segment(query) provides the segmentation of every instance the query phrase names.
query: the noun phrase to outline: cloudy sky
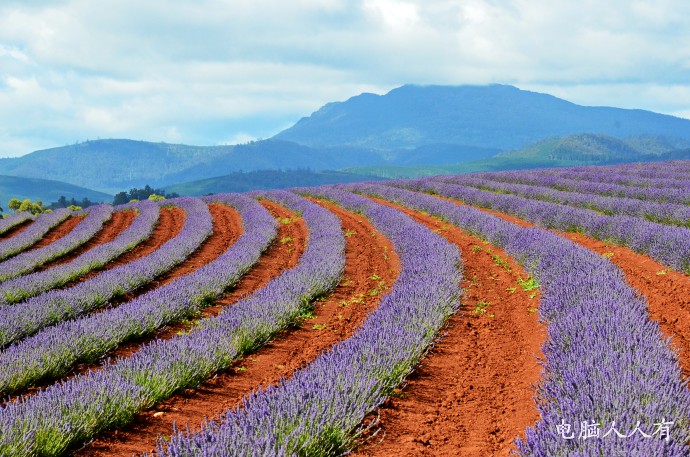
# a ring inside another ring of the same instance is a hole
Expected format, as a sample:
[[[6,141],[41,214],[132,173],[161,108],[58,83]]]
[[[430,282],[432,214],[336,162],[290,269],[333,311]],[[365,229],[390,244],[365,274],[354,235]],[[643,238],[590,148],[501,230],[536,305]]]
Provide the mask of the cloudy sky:
[[[640,108],[690,118],[690,3],[685,0],[554,0],[290,0],[1,0],[0,5],[0,157],[23,155],[34,150],[100,138],[125,138],[204,145],[231,144],[269,137],[330,101],[344,100],[363,91],[382,93],[405,83],[454,85],[504,83],[555,95],[580,104]]]

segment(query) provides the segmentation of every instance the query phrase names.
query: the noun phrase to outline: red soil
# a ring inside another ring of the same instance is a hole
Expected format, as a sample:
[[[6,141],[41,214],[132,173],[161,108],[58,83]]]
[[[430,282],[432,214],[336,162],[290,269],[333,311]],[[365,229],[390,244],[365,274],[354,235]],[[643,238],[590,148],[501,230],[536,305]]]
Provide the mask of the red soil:
[[[71,216],[47,232],[42,239],[28,249],[26,250],[35,250],[46,246],[56,241],[65,236],[73,230],[86,216]]]
[[[380,235],[376,235],[373,226],[363,217],[345,211],[332,204],[319,202],[340,217],[346,236],[346,266],[343,280],[327,297],[317,301],[314,311],[315,318],[306,319],[302,325],[283,332],[257,352],[239,361],[198,388],[176,396],[139,416],[133,425],[91,445],[77,455],[131,455],[135,452],[152,451],[158,436],[171,434],[174,422],[181,426],[186,423],[196,430],[206,417],[218,417],[229,407],[238,405],[243,397],[261,385],[276,384],[281,377],[287,377],[310,362],[324,350],[352,335],[370,311],[378,305],[383,291],[389,288],[399,273],[399,262],[390,242]],[[278,234],[277,240],[293,238],[285,244],[277,243],[271,249],[279,249],[296,241],[294,233],[284,232]],[[253,268],[252,273],[264,274],[266,267]],[[245,290],[234,296],[234,301],[249,291]],[[277,268],[273,277],[284,268]],[[266,259],[274,255],[267,252]],[[305,243],[303,237],[298,244]]]
[[[462,301],[463,309],[449,320],[443,334],[398,394],[388,399],[377,412],[379,423],[372,428],[379,431],[375,436],[368,435],[354,455],[379,456],[470,456],[509,455],[514,439],[539,418],[533,398],[533,387],[541,376],[538,361],[546,334],[544,327],[539,324],[536,311],[539,301],[538,290],[524,291],[517,281],[528,276],[504,251],[439,220],[399,206],[385,203],[404,212],[458,246],[463,258]]]
[[[243,232],[241,217],[234,209],[222,204],[213,203],[208,206],[213,219],[213,232],[190,257],[162,277],[158,278],[154,287],[150,284],[125,297],[130,298],[143,293],[147,290],[169,283],[176,278],[187,274],[215,259],[229,248]],[[86,363],[78,364],[68,375],[62,376],[62,381],[85,373],[98,370],[112,359],[119,357],[126,357],[139,350],[141,346],[157,338],[169,338],[175,336],[179,330],[183,330],[183,324],[175,326],[166,327],[150,335],[122,344],[105,359],[100,363]],[[53,380],[45,380],[22,392],[23,397],[33,395],[41,389],[53,384]],[[111,303],[126,301],[127,298],[112,299]],[[171,227],[180,231],[182,225]],[[168,219],[164,225],[169,226]],[[102,312],[102,309],[94,312]],[[18,399],[19,395],[13,398]]]
[[[78,281],[85,281],[100,273],[100,271],[108,270],[131,262],[148,255],[152,253],[166,242],[178,235],[182,228],[187,214],[182,209],[175,207],[166,207],[160,209],[160,214],[158,222],[150,237],[131,250],[123,254],[107,264],[104,268],[90,273],[81,277]],[[70,287],[74,282],[66,285],[65,287]]]
[[[647,256],[636,253],[626,247],[609,244],[577,233],[558,233],[559,235],[569,239],[599,254],[609,257],[610,261],[622,270],[628,283],[646,298],[649,305],[648,310],[651,318],[659,323],[662,333],[667,337],[672,337],[671,345],[678,354],[681,368],[685,377],[690,377],[690,276],[675,271],[660,264]]]
[[[278,276],[285,270],[295,266],[304,251],[308,232],[306,225],[302,219],[273,202],[261,201],[262,205],[278,220],[290,221],[279,225],[276,240],[290,240],[283,243],[276,241],[263,253],[256,265],[243,276],[233,290],[203,310],[201,318],[216,315],[223,309],[266,285],[270,280]],[[169,434],[172,430],[172,423],[157,424],[159,416],[153,417],[154,411],[148,411],[138,415],[133,422],[121,430],[116,430],[109,434],[97,438],[75,453],[80,456],[131,455],[135,452],[154,447],[157,436],[161,433]],[[198,396],[202,400],[206,394],[211,396],[211,404],[218,401],[213,399],[217,389],[222,396],[224,388],[222,385],[214,390],[214,384],[233,371],[228,369],[226,374],[221,373],[195,390],[189,390],[160,404],[156,408],[172,411],[181,410],[176,404],[185,404],[189,398],[193,399]],[[162,338],[171,338],[179,331],[188,330],[192,325],[177,324],[163,329],[155,335]],[[137,350],[135,346],[119,348],[117,355],[126,356]],[[195,421],[201,423],[209,413],[204,411]],[[167,414],[165,418],[175,420],[175,414]],[[220,403],[217,407],[224,409]],[[161,430],[155,428],[158,424]]]
[[[112,241],[131,225],[137,214],[133,211],[119,211],[113,213],[112,217],[104,224],[102,229],[98,232],[88,241],[84,244],[68,254],[46,264],[40,267],[39,271],[58,265],[68,263],[72,261],[89,250],[99,245]]]
[[[639,292],[647,301],[650,318],[659,323],[662,334],[671,339],[671,345],[678,355],[681,368],[685,377],[690,377],[690,320],[688,312],[690,311],[690,275],[682,274],[662,265],[645,255],[636,253],[627,247],[610,244],[578,233],[553,231],[555,233],[593,251],[605,256],[623,271],[627,283]],[[534,224],[514,216],[481,208],[477,208],[523,227],[532,227]]]
[[[0,234],[0,240],[4,240],[12,237],[20,233],[33,223],[33,220],[28,220],[19,224],[2,234]]]

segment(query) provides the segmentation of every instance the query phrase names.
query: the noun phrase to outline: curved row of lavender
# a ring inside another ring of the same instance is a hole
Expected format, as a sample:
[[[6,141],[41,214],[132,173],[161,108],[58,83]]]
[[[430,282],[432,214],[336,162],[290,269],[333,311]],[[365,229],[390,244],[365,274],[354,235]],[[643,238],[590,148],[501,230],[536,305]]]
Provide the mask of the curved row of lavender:
[[[390,293],[383,298],[378,308],[370,314],[354,336],[323,353],[312,363],[275,387],[271,387],[247,397],[241,407],[225,412],[223,423],[209,422],[199,434],[178,433],[169,440],[159,440],[158,454],[173,456],[218,456],[241,455],[279,456],[288,455],[340,455],[350,448],[365,415],[385,400],[420,360],[445,321],[459,307],[460,258],[457,248],[415,221],[398,211],[353,194],[329,188],[314,188],[299,190],[315,197],[331,200],[348,209],[360,212],[370,219],[378,231],[391,240],[401,261],[401,272]]]
[[[131,225],[117,236],[114,240],[99,245],[85,252],[70,262],[42,271],[26,275],[6,281],[0,285],[0,306],[15,303],[53,288],[60,287],[90,272],[103,267],[110,261],[133,248],[150,237],[158,221],[160,212],[160,206],[154,202],[146,200],[138,203],[136,209],[125,209],[115,208],[116,211],[136,211],[137,215]],[[9,263],[20,256],[5,262]],[[0,270],[5,265],[0,264]]]
[[[499,211],[519,217],[544,227],[564,231],[577,231],[599,239],[610,241],[626,246],[635,251],[648,255],[663,264],[680,272],[690,273],[690,229],[683,227],[668,226],[637,218],[626,216],[606,216],[591,210],[524,198],[513,195],[500,194],[429,179],[396,181],[394,185],[413,190],[436,193],[466,202],[466,203]],[[440,179],[448,180],[452,179],[444,176]]]
[[[102,431],[127,423],[139,412],[182,389],[197,386],[213,373],[228,366],[237,357],[262,344],[278,331],[295,322],[299,315],[311,307],[311,300],[335,287],[342,275],[345,261],[344,250],[345,242],[339,221],[334,215],[315,204],[289,193],[276,191],[264,195],[293,211],[300,212],[310,230],[307,245],[298,265],[272,280],[262,289],[225,310],[215,318],[202,320],[198,328],[189,333],[166,340],[155,340],[130,357],[118,359],[101,370],[51,386],[31,397],[24,397],[0,409],[0,455],[24,456],[47,455],[57,456]],[[225,265],[221,263],[207,269],[198,279],[215,276],[224,277],[227,273]],[[248,238],[256,236],[247,231]]]
[[[4,234],[13,228],[27,221],[35,219],[31,213],[24,211],[14,214],[8,217],[0,219],[0,235]]]
[[[528,171],[507,171],[473,174],[476,178],[489,179],[494,181],[511,182],[522,184],[543,186],[565,191],[636,199],[690,205],[690,193],[683,189],[673,188],[666,188],[634,187],[606,182],[593,182],[544,174],[539,170],[530,170]],[[442,179],[454,179],[446,176]]]
[[[541,288],[540,317],[547,325],[548,338],[543,349],[545,370],[538,387],[538,407],[542,417],[535,428],[526,430],[526,441],[519,442],[520,455],[544,457],[569,456],[690,456],[690,394],[675,355],[656,323],[648,318],[646,301],[628,285],[621,271],[604,258],[561,237],[539,228],[523,228],[474,208],[456,204],[434,197],[388,186],[357,184],[348,188],[394,201],[402,205],[437,216],[504,249],[538,280]],[[639,422],[642,429],[651,436],[655,430],[654,423],[671,422],[669,439],[656,435],[646,438],[638,433],[623,440],[614,434],[602,437],[615,421],[616,430],[629,435]],[[602,430],[598,437],[583,439],[577,435],[582,422],[590,426],[598,425]],[[559,428],[564,424],[572,425],[572,429]],[[575,439],[567,439],[574,432]]]
[[[486,178],[478,178],[471,175],[460,175],[452,179],[453,183],[476,188],[493,192],[513,194],[521,197],[589,209],[609,215],[622,215],[642,218],[658,223],[690,227],[690,206],[670,203],[661,203],[654,201],[645,201],[637,199],[604,196],[600,195],[561,191],[550,187],[522,184],[509,182],[493,181]]]
[[[669,169],[652,169],[647,163],[642,166],[636,167],[632,164],[628,164],[609,166],[598,166],[546,169],[542,170],[543,174],[548,175],[587,181],[600,182],[606,182],[635,187],[680,188],[690,190],[690,181],[687,172],[680,172]]]
[[[0,356],[0,394],[6,394],[24,388],[44,378],[56,378],[69,371],[76,363],[96,360],[114,349],[124,341],[148,334],[163,326],[195,315],[205,304],[221,295],[225,289],[232,286],[258,259],[262,252],[276,235],[275,220],[258,203],[245,197],[234,195],[218,195],[213,200],[238,208],[246,230],[234,245],[213,261],[188,274],[117,307],[78,320],[61,323],[6,349]]]
[[[14,236],[5,240],[0,240],[0,260],[3,260],[14,255],[26,249],[40,241],[46,233],[68,218],[73,212],[67,208],[62,208],[49,213],[40,214],[31,225],[21,232]]]
[[[174,205],[185,211],[186,215],[184,226],[176,237],[169,240],[153,253],[139,259],[103,272],[87,280],[65,289],[56,289],[48,291],[17,304],[0,306],[0,348],[35,333],[43,328],[97,309],[106,305],[108,301],[145,285],[183,261],[213,232],[212,219],[206,204],[201,199],[186,197],[161,202],[167,205]]]
[[[644,163],[645,167],[640,167],[635,164],[627,164],[611,165],[581,166],[572,167],[539,169],[539,175],[552,177],[570,179],[589,182],[604,182],[631,187],[648,188],[671,188],[686,189],[690,188],[690,183],[687,174],[679,173],[668,170],[650,169],[649,163]],[[523,173],[532,174],[536,170],[524,170]],[[482,173],[484,177],[492,172]]]
[[[92,238],[102,229],[104,224],[112,217],[113,206],[105,204],[88,208],[88,212],[84,219],[77,224],[69,233],[57,240],[41,248],[21,253],[12,258],[0,263],[0,282],[5,281],[30,272],[43,264],[67,254],[81,246]]]

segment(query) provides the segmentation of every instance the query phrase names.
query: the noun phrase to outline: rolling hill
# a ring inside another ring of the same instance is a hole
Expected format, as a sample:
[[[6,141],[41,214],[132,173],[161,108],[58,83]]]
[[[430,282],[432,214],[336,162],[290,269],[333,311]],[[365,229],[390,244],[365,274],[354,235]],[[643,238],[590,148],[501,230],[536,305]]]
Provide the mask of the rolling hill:
[[[265,190],[286,188],[302,186],[312,186],[363,181],[374,181],[384,179],[379,177],[334,171],[290,170],[285,171],[275,170],[261,170],[249,172],[237,172],[224,176],[211,178],[168,186],[164,190],[169,193],[175,192],[182,196],[198,196],[221,193],[234,192],[245,192],[253,190]]]
[[[640,110],[582,106],[545,94],[532,92],[505,85],[473,86],[427,86],[405,85],[384,95],[362,94],[343,102],[330,103],[274,137],[311,146],[347,145],[383,149],[411,148],[439,143],[508,150],[521,148],[545,138],[581,133],[597,133],[621,138],[640,135],[656,135],[690,140],[690,120]]]
[[[113,193],[146,185],[160,187],[230,175],[234,173],[267,170],[345,170],[360,174],[393,174],[443,169],[442,165],[455,164],[455,170],[526,168],[646,160],[675,149],[690,148],[690,120],[639,110],[581,106],[552,96],[503,85],[477,86],[426,86],[406,85],[382,95],[362,94],[341,102],[330,103],[270,139],[232,146],[195,146],[116,139],[92,141],[34,152],[18,158],[0,159],[0,174],[61,181],[107,193]]]
[[[28,178],[0,175],[0,206],[6,209],[7,202],[12,198],[39,200],[46,204],[56,201],[63,195],[68,199],[74,198],[77,200],[81,200],[85,197],[94,202],[112,202],[113,196],[108,194],[58,181],[33,178]]]

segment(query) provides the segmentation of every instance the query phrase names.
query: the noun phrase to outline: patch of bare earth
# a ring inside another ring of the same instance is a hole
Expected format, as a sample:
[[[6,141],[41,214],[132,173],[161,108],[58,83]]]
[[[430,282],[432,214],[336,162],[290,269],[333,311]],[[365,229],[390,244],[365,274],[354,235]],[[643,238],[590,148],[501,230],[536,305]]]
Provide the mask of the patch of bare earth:
[[[378,417],[377,434],[366,436],[354,455],[378,456],[507,456],[514,447],[512,442],[540,417],[533,399],[534,389],[540,375],[538,361],[542,356],[541,349],[546,336],[545,328],[538,322],[537,309],[540,297],[537,290],[525,291],[518,283],[518,279],[527,280],[527,273],[500,248],[487,244],[449,224],[397,205],[385,203],[402,211],[447,239],[461,250],[463,262],[462,310],[449,319],[441,337],[398,394],[388,399],[370,420]]]
[[[134,453],[153,452],[158,436],[172,434],[174,422],[181,427],[188,423],[192,429],[198,429],[206,417],[220,417],[227,408],[239,405],[242,398],[259,387],[277,383],[281,377],[289,377],[294,371],[303,367],[325,350],[352,335],[357,327],[363,322],[367,314],[377,306],[383,294],[398,276],[399,262],[390,242],[375,231],[372,225],[363,217],[346,211],[330,203],[318,202],[340,217],[346,237],[346,265],[343,279],[331,293],[316,302],[312,318],[305,319],[301,325],[282,332],[257,352],[240,360],[196,389],[187,391],[160,404],[153,410],[141,414],[130,427],[115,432],[107,438],[100,438],[81,451],[78,455],[101,456],[130,456]],[[306,227],[292,222],[281,226],[277,241],[261,259],[281,262],[273,266],[268,262],[253,269],[250,274],[259,274],[260,281],[253,280],[251,290],[241,286],[227,300],[233,302],[264,285],[270,278],[295,265],[303,250],[306,237]],[[292,216],[279,213],[277,204],[264,203],[271,206],[273,214],[283,220]],[[288,265],[283,263],[286,258],[291,259]]]
[[[42,248],[56,241],[65,236],[73,230],[86,216],[70,216],[53,228],[48,231],[38,242],[27,249],[27,251]]]
[[[4,240],[12,237],[20,233],[24,230],[35,221],[31,220],[27,220],[13,227],[0,235],[0,240]]]
[[[119,211],[113,213],[112,217],[104,223],[103,228],[99,231],[88,241],[84,244],[68,254],[46,264],[37,269],[39,271],[62,264],[69,263],[81,255],[99,245],[113,241],[119,235],[130,226],[136,216],[135,211]]]
[[[663,335],[671,338],[671,345],[678,355],[681,368],[685,377],[690,377],[690,275],[680,273],[662,265],[645,255],[637,253],[626,247],[608,243],[577,233],[571,232],[551,231],[601,255],[606,257],[624,273],[627,283],[639,292],[647,301],[650,318],[658,322]],[[524,227],[532,227],[534,224],[514,216],[487,209],[477,208],[478,209]]]
[[[162,245],[179,234],[184,225],[186,214],[183,210],[177,207],[165,207],[160,209],[160,214],[159,219],[150,237],[129,251],[119,256],[115,259],[107,264],[101,269],[93,271],[70,283],[64,287],[68,287],[79,281],[85,281],[89,279],[103,271],[107,270],[132,262],[148,255],[159,249]]]

